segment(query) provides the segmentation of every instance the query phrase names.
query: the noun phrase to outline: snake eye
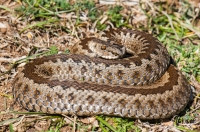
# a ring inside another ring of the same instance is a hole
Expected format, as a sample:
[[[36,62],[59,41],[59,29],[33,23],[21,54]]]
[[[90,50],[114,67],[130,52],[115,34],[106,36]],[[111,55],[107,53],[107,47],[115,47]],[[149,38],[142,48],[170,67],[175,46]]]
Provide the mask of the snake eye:
[[[101,50],[106,50],[106,46],[104,44],[102,47],[101,45]]]

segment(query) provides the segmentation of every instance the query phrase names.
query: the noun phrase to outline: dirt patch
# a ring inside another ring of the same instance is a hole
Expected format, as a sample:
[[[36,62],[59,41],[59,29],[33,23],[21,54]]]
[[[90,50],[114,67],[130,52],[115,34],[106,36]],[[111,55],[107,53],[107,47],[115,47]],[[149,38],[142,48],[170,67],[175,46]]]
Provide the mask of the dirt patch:
[[[61,21],[59,26],[45,25],[45,29],[39,28],[35,28],[33,31],[31,28],[21,32],[27,25],[35,24],[39,21],[31,21],[23,20],[23,18],[13,14],[15,8],[20,5],[20,3],[9,1],[1,1],[0,4],[9,8],[5,9],[0,8],[0,63],[0,131],[9,131],[9,125],[12,125],[14,131],[45,131],[49,130],[72,131],[93,131],[91,130],[101,131],[100,125],[103,124],[94,117],[81,117],[61,115],[50,115],[38,113],[30,113],[14,102],[12,91],[12,85],[14,78],[18,71],[22,68],[29,58],[27,56],[34,58],[39,57],[42,53],[52,51],[51,47],[56,45],[58,52],[66,52],[68,48],[79,41],[84,37],[94,35],[92,36],[98,35],[99,31],[95,28],[98,23],[97,22],[85,21],[75,28],[77,21],[77,15],[73,12],[68,13],[63,16],[59,16],[62,20],[66,19],[69,21]],[[200,86],[196,79],[192,79],[191,84],[195,85],[194,92],[194,101],[186,109],[187,112],[183,112],[183,116],[162,121],[157,124],[138,120],[134,120],[134,122],[137,126],[137,128],[143,131],[162,131],[166,130],[179,132],[181,129],[177,129],[176,125],[180,125],[185,128],[183,129],[200,130],[200,103],[199,98],[200,90]],[[133,25],[133,27],[138,28],[142,26],[146,28],[148,26],[147,22],[147,18],[138,6],[133,9],[129,7],[125,8],[122,13],[125,18],[129,17],[130,10],[134,13],[134,17],[127,22]],[[105,117],[106,121],[114,126],[116,125],[116,121],[123,120],[114,118],[108,119]],[[104,10],[109,7],[97,4],[97,8]],[[102,15],[100,22],[103,24],[108,18]],[[67,27],[67,29],[71,29],[71,32],[63,31],[63,25]],[[114,27],[113,23],[109,21],[107,23],[110,27]],[[159,29],[161,25],[158,25],[155,30]],[[181,7],[179,2],[176,1],[177,5]],[[187,36],[196,34],[192,32]],[[199,9],[198,4],[194,7]],[[82,17],[79,19],[86,19],[86,17]],[[170,5],[175,3],[167,3]],[[14,113],[16,112],[24,112],[22,113]],[[133,122],[132,120],[128,120],[129,122]],[[196,41],[197,44],[200,41]],[[136,131],[136,128],[132,129]]]

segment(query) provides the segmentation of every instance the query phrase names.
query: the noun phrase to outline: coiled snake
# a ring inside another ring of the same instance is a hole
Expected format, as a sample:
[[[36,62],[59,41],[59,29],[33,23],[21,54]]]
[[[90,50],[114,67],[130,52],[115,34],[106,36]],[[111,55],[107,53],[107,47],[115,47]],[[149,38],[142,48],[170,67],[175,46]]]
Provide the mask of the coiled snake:
[[[189,100],[190,92],[190,86],[185,78],[174,66],[170,64],[170,57],[165,47],[155,38],[149,34],[135,30],[127,30],[125,29],[117,30],[112,29],[99,39],[93,38],[86,38],[71,48],[71,54],[62,54],[44,57],[35,59],[25,65],[24,69],[16,75],[13,85],[13,91],[15,99],[25,108],[31,111],[41,111],[47,113],[52,113],[75,114],[80,116],[85,115],[95,115],[100,114],[143,119],[152,119],[167,118],[177,114],[185,108]]]

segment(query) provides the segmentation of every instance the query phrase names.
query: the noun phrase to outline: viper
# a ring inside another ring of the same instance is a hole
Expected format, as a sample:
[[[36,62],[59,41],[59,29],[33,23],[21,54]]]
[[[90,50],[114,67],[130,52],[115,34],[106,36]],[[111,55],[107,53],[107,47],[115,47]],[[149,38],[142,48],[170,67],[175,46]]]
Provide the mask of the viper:
[[[145,119],[155,119],[168,118],[177,114],[183,110],[189,102],[189,98],[191,93],[190,86],[187,80],[177,68],[170,63],[170,56],[167,50],[156,38],[149,34],[141,31],[136,30],[120,29],[116,30],[112,29],[98,38],[93,37],[85,38],[70,48],[71,54],[61,54],[41,57],[33,60],[26,64],[22,70],[17,74],[13,83],[13,92],[15,100],[21,104],[21,106],[30,111],[41,111],[46,113],[69,114],[75,114],[81,116],[86,115],[86,116],[102,114],[106,115]]]

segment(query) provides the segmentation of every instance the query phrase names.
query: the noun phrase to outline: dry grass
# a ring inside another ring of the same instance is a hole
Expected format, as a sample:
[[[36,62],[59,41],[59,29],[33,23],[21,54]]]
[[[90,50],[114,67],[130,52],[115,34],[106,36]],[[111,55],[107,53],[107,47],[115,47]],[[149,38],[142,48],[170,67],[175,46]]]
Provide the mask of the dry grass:
[[[112,6],[102,5],[89,1],[84,3],[71,1],[67,4],[74,6],[62,5],[57,5],[54,3],[33,5],[20,1],[4,1],[0,2],[0,87],[0,131],[53,131],[116,131],[140,131],[144,132],[151,131],[159,132],[164,131],[169,131],[178,132],[182,131],[195,132],[200,131],[200,64],[200,17],[200,4],[195,1],[180,1],[176,0],[174,1],[160,2],[156,1],[150,2],[142,1],[138,4],[131,7],[122,4],[121,6]],[[39,56],[64,52],[68,52],[68,47],[79,41],[85,36],[98,35],[100,31],[111,27],[122,28],[132,28],[147,31],[157,37],[167,48],[176,63],[178,68],[185,74],[194,89],[194,98],[184,112],[170,119],[155,121],[145,121],[130,119],[126,119],[115,117],[100,116],[92,117],[81,117],[61,115],[50,115],[42,113],[31,113],[23,109],[16,103],[14,103],[12,96],[12,83],[16,73],[21,69],[28,60]],[[64,6],[66,10],[59,9]]]

